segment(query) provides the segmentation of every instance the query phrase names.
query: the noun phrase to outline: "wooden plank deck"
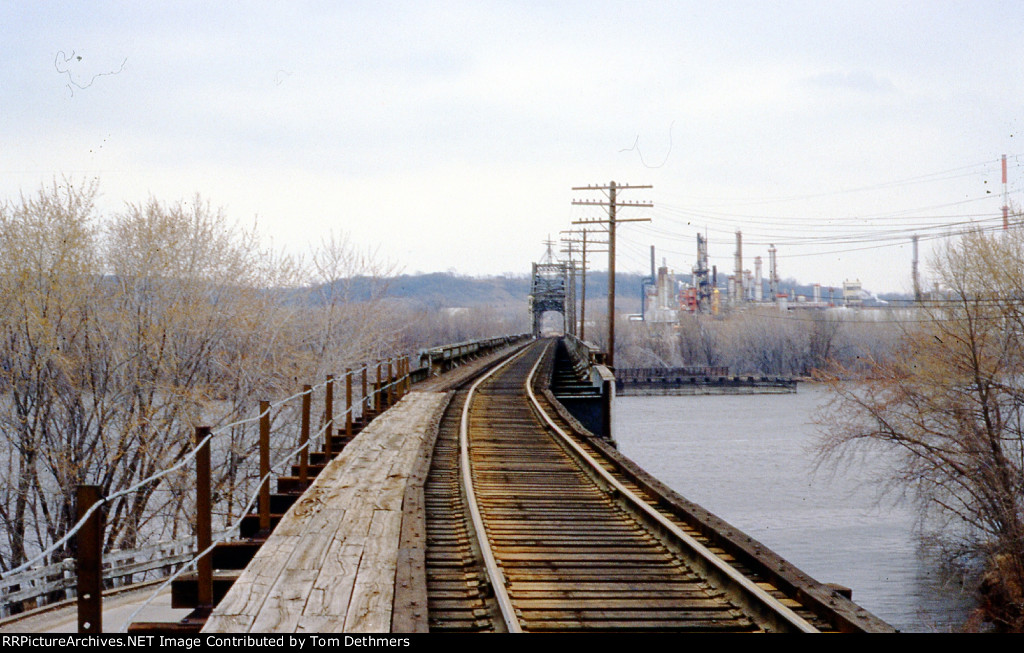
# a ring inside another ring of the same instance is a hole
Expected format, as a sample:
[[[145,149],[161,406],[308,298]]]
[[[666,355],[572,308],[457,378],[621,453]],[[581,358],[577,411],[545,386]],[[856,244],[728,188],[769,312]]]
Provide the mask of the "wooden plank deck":
[[[399,578],[408,573],[401,570],[403,543],[403,506],[408,485],[422,475],[422,455],[425,443],[432,442],[440,415],[449,397],[443,392],[412,392],[362,431],[317,478],[301,499],[292,507],[207,621],[203,632],[388,632],[392,627],[397,569]]]

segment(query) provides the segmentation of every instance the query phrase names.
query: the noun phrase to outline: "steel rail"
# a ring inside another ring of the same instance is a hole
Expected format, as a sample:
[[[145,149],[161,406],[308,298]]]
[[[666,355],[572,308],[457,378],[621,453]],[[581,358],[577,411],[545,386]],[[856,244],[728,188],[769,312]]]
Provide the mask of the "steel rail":
[[[565,431],[556,424],[541,405],[532,388],[534,376],[545,356],[541,354],[527,376],[526,389],[533,406],[547,425],[551,429],[589,465],[610,485],[663,528],[688,546],[706,563],[791,626],[802,632],[820,632],[820,631],[723,560],[642,499],[617,479]]]
[[[494,374],[527,352],[525,348],[496,366],[472,385],[467,395],[461,417],[459,438],[460,444],[460,458],[461,476],[471,518],[490,583],[507,629],[511,633],[523,633],[522,628],[508,593],[504,575],[498,565],[490,545],[477,502],[471,475],[468,441],[468,426],[470,407],[477,388]]]

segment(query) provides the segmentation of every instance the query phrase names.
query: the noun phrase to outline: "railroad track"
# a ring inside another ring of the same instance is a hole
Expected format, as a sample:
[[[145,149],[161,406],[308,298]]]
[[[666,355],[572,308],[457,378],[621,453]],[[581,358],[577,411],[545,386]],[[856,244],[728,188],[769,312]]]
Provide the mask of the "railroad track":
[[[540,368],[550,374],[551,341],[539,341],[456,394],[441,424],[425,489],[429,626],[432,631],[525,632],[576,631],[640,631],[743,632],[852,630],[849,615],[836,618],[821,606],[835,598],[810,596],[816,592],[788,587],[769,574],[758,573],[704,534],[700,524],[689,523],[665,498],[589,438],[578,434],[545,394],[533,388]]]

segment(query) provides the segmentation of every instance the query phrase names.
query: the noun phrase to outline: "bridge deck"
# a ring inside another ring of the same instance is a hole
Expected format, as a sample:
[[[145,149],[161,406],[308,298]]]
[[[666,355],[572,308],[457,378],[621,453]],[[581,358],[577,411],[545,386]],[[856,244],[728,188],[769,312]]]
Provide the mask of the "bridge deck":
[[[445,411],[454,395],[448,390],[501,356],[496,353],[425,383],[371,423],[336,457],[288,512],[206,621],[203,632],[424,632],[428,625],[428,560],[424,484]],[[838,630],[890,631],[891,627],[804,574],[742,534],[673,493],[598,439],[584,438],[603,461],[599,465],[662,516],[721,557],[743,567],[763,591],[777,592],[788,608],[825,613],[822,618]],[[432,610],[438,606],[437,597],[431,594]],[[476,580],[479,587],[492,587],[489,582]]]
[[[287,513],[205,624],[204,632],[386,632],[391,629],[403,512],[403,498],[408,482],[415,473],[425,439],[429,438],[448,399],[443,392],[413,392],[377,419],[345,448]]]

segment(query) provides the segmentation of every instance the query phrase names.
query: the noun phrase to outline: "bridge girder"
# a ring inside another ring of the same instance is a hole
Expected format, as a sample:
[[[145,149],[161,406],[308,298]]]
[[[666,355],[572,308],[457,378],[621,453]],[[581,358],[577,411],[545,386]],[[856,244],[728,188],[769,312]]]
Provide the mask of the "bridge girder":
[[[540,335],[540,325],[541,317],[545,312],[554,311],[561,313],[563,317],[563,331],[566,331],[568,275],[568,266],[564,263],[553,263],[533,263],[533,268],[530,301],[530,308],[533,319],[533,333],[535,337]]]

